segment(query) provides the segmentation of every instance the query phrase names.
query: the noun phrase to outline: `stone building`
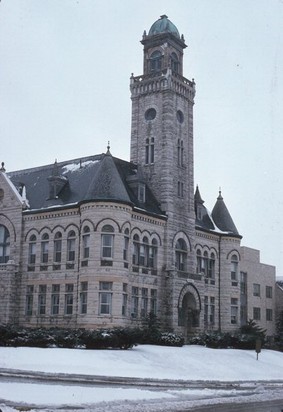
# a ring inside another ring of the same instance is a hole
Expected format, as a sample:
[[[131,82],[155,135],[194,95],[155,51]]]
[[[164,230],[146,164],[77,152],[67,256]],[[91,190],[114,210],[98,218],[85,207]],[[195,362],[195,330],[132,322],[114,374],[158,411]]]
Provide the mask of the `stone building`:
[[[30,326],[107,327],[136,325],[151,311],[160,318],[164,327],[188,335],[201,330],[234,330],[253,317],[272,334],[274,329],[274,303],[275,267],[260,264],[259,252],[241,246],[241,238],[220,193],[211,214],[205,206],[198,187],[194,191],[193,111],[195,92],[195,82],[183,77],[183,53],[186,46],[184,37],[166,16],[161,16],[143,36],[141,42],[144,48],[143,75],[130,77],[132,108],[131,153],[129,162],[113,157],[108,146],[106,153],[15,172],[6,172],[3,163],[0,175],[0,322]],[[265,295],[255,295],[256,285]]]

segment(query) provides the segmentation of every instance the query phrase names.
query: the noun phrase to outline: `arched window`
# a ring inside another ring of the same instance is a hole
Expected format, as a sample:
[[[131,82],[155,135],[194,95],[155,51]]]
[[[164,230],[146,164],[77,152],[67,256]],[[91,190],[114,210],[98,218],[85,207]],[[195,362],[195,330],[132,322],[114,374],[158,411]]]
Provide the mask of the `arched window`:
[[[182,271],[186,271],[187,267],[187,247],[186,242],[182,239],[178,239],[177,243],[176,241],[175,252],[175,265],[177,270]]]
[[[157,50],[152,53],[150,57],[150,72],[157,72],[161,70],[161,62],[162,56],[161,52]]]
[[[29,265],[34,265],[36,261],[36,237],[35,235],[31,235],[29,240],[29,244],[28,261]]]
[[[41,248],[41,262],[43,263],[47,263],[48,261],[48,253],[49,239],[49,235],[46,233],[42,235]]]
[[[156,269],[157,267],[157,255],[158,247],[157,249],[158,244],[156,239],[153,239],[150,247],[149,248],[149,267],[153,269]]]
[[[145,153],[145,164],[150,164],[154,163],[154,137],[151,137],[151,139],[147,138],[146,140]]]
[[[10,251],[10,235],[8,230],[5,226],[1,225],[0,226],[0,263],[7,263],[9,259]]]
[[[90,250],[90,228],[87,226],[85,226],[83,230],[82,242],[83,246],[83,259],[87,259],[89,258]]]
[[[74,231],[72,230],[68,233],[67,242],[67,261],[70,262],[74,262],[75,260],[75,249],[76,235]]]
[[[102,227],[101,244],[101,255],[102,259],[106,259],[111,260],[113,259],[114,233],[114,228],[110,225],[105,225]]]
[[[41,264],[40,269],[43,270],[47,270],[47,266],[49,253],[49,235],[46,233],[45,232],[42,236],[41,241]]]
[[[238,284],[238,259],[237,255],[233,254],[231,260],[231,276],[232,286],[237,286]]]
[[[208,274],[208,253],[206,250],[203,255],[203,262],[202,264],[203,268],[203,272],[206,277]]]
[[[197,272],[199,275],[202,271],[202,260],[201,251],[198,249],[196,253],[197,255]]]
[[[211,253],[209,261],[208,276],[209,278],[214,279],[215,279],[215,254],[213,253]]]
[[[147,237],[143,237],[143,240],[141,244],[140,245],[140,257],[139,262],[141,266],[145,266],[146,267],[148,266],[149,248],[148,238]]]
[[[59,263],[61,262],[62,254],[62,234],[61,232],[57,232],[55,235],[54,240],[54,254],[53,256],[54,262]]]
[[[126,262],[128,262],[128,258],[129,242],[129,229],[125,229],[124,234],[124,239],[123,256],[123,260]],[[124,267],[128,267],[128,263],[126,266],[124,263]]]
[[[179,73],[179,63],[178,58],[176,54],[176,53],[173,52],[171,55],[171,68],[173,72]]]
[[[138,265],[139,263],[140,248],[139,237],[136,233],[133,238],[133,247],[132,264],[134,265]]]

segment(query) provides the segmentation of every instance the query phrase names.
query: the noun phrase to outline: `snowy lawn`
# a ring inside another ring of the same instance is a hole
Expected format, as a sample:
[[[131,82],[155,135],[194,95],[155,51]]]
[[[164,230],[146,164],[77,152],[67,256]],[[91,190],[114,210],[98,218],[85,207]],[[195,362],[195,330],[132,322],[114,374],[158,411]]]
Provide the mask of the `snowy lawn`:
[[[265,350],[260,353],[258,362],[254,351],[225,349],[211,349],[198,346],[185,346],[181,348],[174,348],[146,345],[142,345],[127,351],[115,350],[50,349],[28,348],[6,348],[0,347],[0,368],[60,373],[162,379],[216,381],[283,380],[283,353]],[[150,391],[143,388],[124,388],[90,387],[77,384],[69,385],[50,383],[43,384],[37,383],[0,381],[0,408],[4,411],[15,411],[5,406],[11,402],[14,405],[36,405],[41,407],[78,406],[87,408],[92,411],[112,411],[109,402],[115,402],[113,411],[125,411],[125,402],[136,402],[141,405],[144,411],[158,410],[149,408],[148,402],[154,402],[165,406],[165,402],[170,402],[170,410],[174,410],[172,402],[182,397],[197,402],[206,397],[213,399],[220,399],[224,391],[205,388],[201,389],[163,390]],[[237,396],[234,390],[232,386],[228,396]],[[93,409],[96,404],[98,409]]]
[[[148,345],[141,345],[129,350],[95,350],[73,349],[60,349],[54,348],[50,349],[30,348],[8,348],[0,347],[0,368],[62,373],[130,377],[161,379],[210,380],[232,381],[237,380],[270,380],[283,379],[283,353],[269,350],[262,350],[257,361],[255,351],[249,350],[219,349],[211,349],[200,346],[190,345],[177,348]]]

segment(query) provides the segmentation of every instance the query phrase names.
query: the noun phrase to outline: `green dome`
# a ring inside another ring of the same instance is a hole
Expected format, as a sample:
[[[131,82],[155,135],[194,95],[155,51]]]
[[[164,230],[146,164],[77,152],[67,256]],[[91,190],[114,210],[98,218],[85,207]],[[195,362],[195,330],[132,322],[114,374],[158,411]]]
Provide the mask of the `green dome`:
[[[178,30],[174,24],[170,21],[166,15],[162,15],[151,27],[148,34],[149,36],[166,32],[172,33],[173,34],[179,38],[180,38],[180,36]]]

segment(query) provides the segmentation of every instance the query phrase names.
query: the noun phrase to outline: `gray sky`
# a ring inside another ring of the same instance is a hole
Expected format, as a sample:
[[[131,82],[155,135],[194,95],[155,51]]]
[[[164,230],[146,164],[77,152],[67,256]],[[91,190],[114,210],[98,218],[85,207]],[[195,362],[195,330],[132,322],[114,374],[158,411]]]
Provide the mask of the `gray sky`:
[[[142,74],[143,50],[140,42],[144,29],[148,31],[161,14],[166,14],[184,36],[188,47],[185,51],[184,64],[184,77],[195,79],[197,91],[194,109],[195,163],[195,181],[208,208],[212,210],[221,186],[224,200],[239,231],[243,236],[242,245],[260,249],[262,262],[277,265],[277,275],[283,275],[283,177],[282,169],[283,141],[283,0],[45,0],[1,0],[0,5],[0,137],[1,151],[0,162],[4,160],[7,171],[33,167],[74,158],[105,152],[108,139],[111,144],[111,154],[129,161],[131,106],[129,87],[129,79],[132,72],[136,75]]]

